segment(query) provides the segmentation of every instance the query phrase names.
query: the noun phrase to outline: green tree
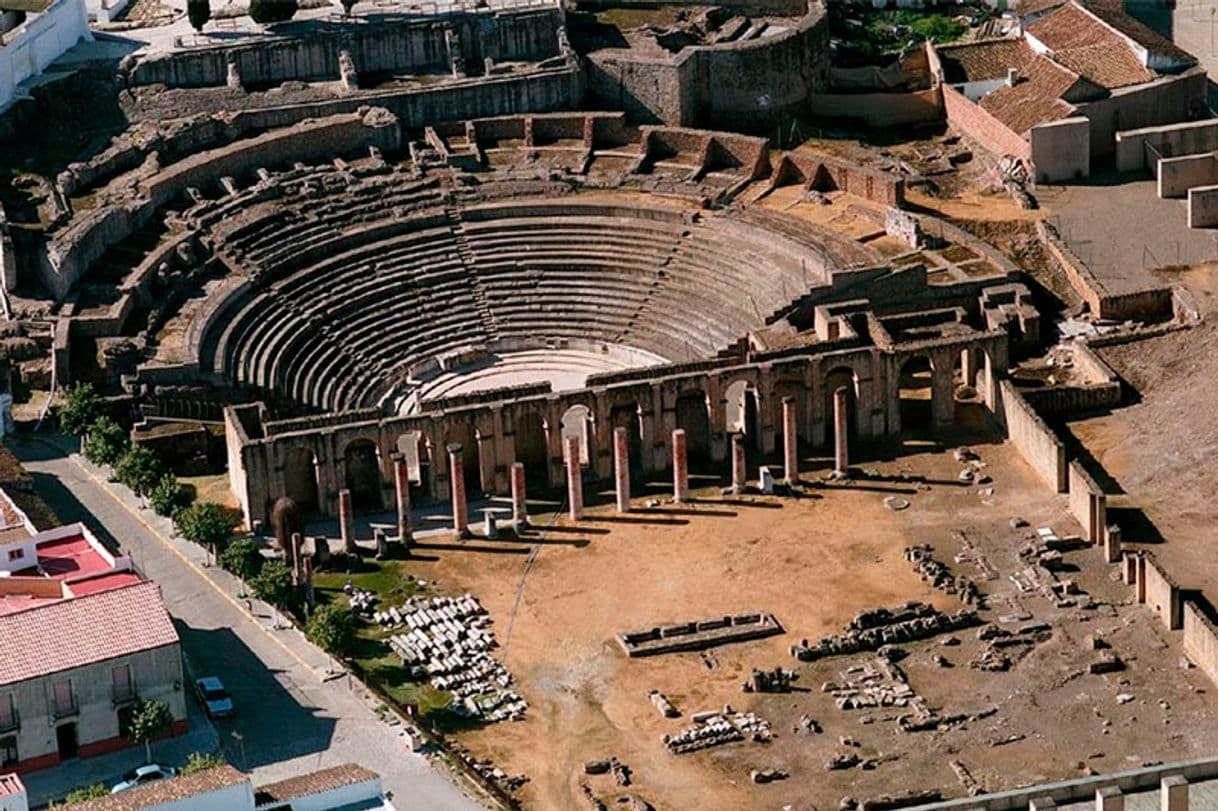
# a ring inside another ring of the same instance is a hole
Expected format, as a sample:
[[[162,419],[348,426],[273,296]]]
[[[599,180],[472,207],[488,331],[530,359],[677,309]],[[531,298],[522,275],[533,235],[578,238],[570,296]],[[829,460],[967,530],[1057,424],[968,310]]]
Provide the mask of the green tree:
[[[354,638],[356,630],[355,620],[351,613],[340,606],[332,604],[326,604],[317,608],[310,617],[306,625],[305,632],[308,639],[328,653],[339,656],[347,653]]]
[[[187,15],[190,23],[195,30],[201,33],[205,25],[211,17],[209,0],[187,0]]]
[[[191,496],[172,473],[164,473],[147,495],[154,510],[158,515],[170,517],[190,504]]]
[[[256,544],[251,538],[241,538],[228,545],[221,555],[219,561],[221,566],[244,582],[250,582],[259,575],[265,561]]]
[[[97,418],[88,428],[84,446],[84,455],[89,461],[99,465],[114,465],[130,448],[130,440],[126,431],[113,419],[104,415]]]
[[[119,458],[114,467],[115,479],[126,485],[139,496],[147,496],[164,473],[160,461],[152,451],[141,445],[134,445]]]
[[[250,17],[259,24],[266,24],[290,20],[296,12],[298,7],[297,0],[251,0],[249,7]]]
[[[217,552],[222,551],[232,532],[234,521],[220,506],[209,502],[197,502],[180,510],[175,517],[175,523],[179,532],[187,539]]]
[[[219,755],[195,752],[189,755],[186,763],[182,768],[179,773],[183,775],[187,775],[205,771],[225,765],[226,761]]]
[[[151,763],[151,742],[169,732],[174,719],[167,703],[155,700],[143,699],[132,705],[129,711],[123,714],[121,734],[128,739],[136,743],[143,743],[146,748],[146,762]]]
[[[272,560],[266,562],[257,576],[250,581],[250,586],[258,598],[278,608],[283,608],[288,604],[292,596],[293,588],[291,571],[282,561]]]
[[[63,802],[50,805],[52,809],[59,808],[63,808],[82,803],[89,800],[102,798],[109,795],[109,789],[101,783],[91,785],[77,788],[67,794]]]
[[[79,383],[67,389],[63,401],[57,409],[61,428],[64,432],[79,436],[85,434],[89,428],[105,411],[105,402],[90,383]]]

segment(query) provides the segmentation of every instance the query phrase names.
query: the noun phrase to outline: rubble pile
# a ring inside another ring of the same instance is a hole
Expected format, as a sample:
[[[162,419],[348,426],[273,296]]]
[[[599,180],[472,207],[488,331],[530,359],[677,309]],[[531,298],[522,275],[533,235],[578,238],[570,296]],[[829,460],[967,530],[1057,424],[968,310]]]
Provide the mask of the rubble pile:
[[[791,647],[792,655],[802,661],[813,661],[823,657],[877,650],[883,646],[925,639],[940,634],[976,625],[979,621],[973,609],[962,609],[952,614],[941,611],[928,604],[913,601],[894,611],[882,608],[860,612],[851,622],[844,633],[823,638],[813,646],[806,639]]]
[[[374,607],[379,600],[379,596],[375,592],[359,588],[348,582],[343,587],[344,593],[347,597],[349,606],[352,612],[357,615],[367,617],[371,616],[375,621],[380,622],[376,618],[378,612],[374,612]]]
[[[770,724],[755,713],[736,713],[726,706],[723,713],[700,713],[694,716],[694,724],[684,728],[673,735],[663,735],[662,740],[672,754],[684,754],[724,744],[748,739],[758,742],[768,742],[772,737]]]
[[[965,575],[954,576],[947,565],[933,557],[934,548],[928,543],[906,547],[904,551],[905,559],[910,562],[923,581],[946,594],[957,595],[964,604],[982,607],[983,597],[976,583]]]
[[[409,627],[408,632],[392,636],[388,643],[416,678],[426,677],[434,688],[452,693],[459,700],[458,708],[472,716],[495,722],[509,719],[518,720],[523,718],[527,705],[523,698],[509,688],[512,682],[511,673],[489,653],[497,646],[488,614],[475,597],[467,593],[459,597],[413,598],[400,608],[392,608],[387,612],[377,612],[378,621],[396,627]]]
[[[771,670],[765,670],[753,669],[749,680],[743,683],[743,692],[771,693],[790,692],[793,682],[798,679],[798,674],[793,671],[778,667]]]
[[[863,664],[851,666],[841,673],[842,683],[826,682],[822,685],[822,691],[832,695],[838,708],[843,710],[872,709],[883,707],[924,707],[924,702],[910,686],[904,673],[896,664],[882,657],[876,657],[875,664]]]

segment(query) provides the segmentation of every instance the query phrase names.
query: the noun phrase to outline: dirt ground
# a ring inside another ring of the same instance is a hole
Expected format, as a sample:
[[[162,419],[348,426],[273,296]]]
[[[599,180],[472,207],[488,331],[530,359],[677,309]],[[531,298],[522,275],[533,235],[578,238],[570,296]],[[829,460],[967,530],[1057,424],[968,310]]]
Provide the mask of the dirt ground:
[[[863,799],[910,790],[936,790],[953,797],[967,793],[949,763],[960,760],[981,789],[992,790],[1048,779],[1119,770],[1152,760],[1180,760],[1211,753],[1205,732],[1215,717],[1208,683],[1197,670],[1179,670],[1180,650],[1146,608],[1127,605],[1129,595],[1092,548],[1068,553],[1064,577],[1078,582],[1090,607],[1056,607],[1038,594],[1021,594],[1008,576],[1020,570],[1017,553],[1034,527],[1051,526],[1063,535],[1077,531],[1061,497],[1050,494],[1011,448],[990,437],[968,437],[994,481],[981,489],[956,482],[961,466],[946,448],[925,442],[860,463],[872,475],[843,485],[823,483],[824,460],[805,460],[806,478],[820,483],[801,500],[756,496],[737,501],[705,489],[691,506],[662,505],[619,518],[609,506],[594,507],[577,527],[562,519],[525,544],[509,541],[423,542],[408,570],[448,591],[472,591],[490,611],[506,662],[530,705],[527,719],[463,733],[461,739],[476,755],[491,757],[502,770],[531,778],[519,795],[527,809],[588,808],[579,786],[584,781],[607,803],[629,791],[663,809],[835,808],[845,794]],[[852,666],[876,661],[873,653],[800,664],[787,652],[793,643],[838,631],[859,610],[919,599],[953,611],[960,603],[922,582],[902,556],[905,545],[929,542],[954,573],[973,577],[990,599],[982,618],[1015,626],[1051,622],[1051,636],[1025,650],[1009,672],[983,673],[967,665],[983,648],[974,629],[955,634],[961,644],[946,648],[940,639],[904,646],[911,654],[901,663],[911,684],[941,715],[964,714],[963,723],[937,731],[906,733],[897,728],[898,710],[840,711],[820,686]],[[617,632],[750,610],[773,612],[786,629],[779,637],[694,652],[628,660],[613,640]],[[772,743],[735,743],[684,755],[669,754],[660,738],[690,723],[690,715],[725,705],[756,712],[774,725]],[[796,691],[785,694],[744,694],[740,685],[752,669],[780,666],[797,671]],[[1129,666],[1120,674],[1088,675],[1097,654],[1086,642],[1099,631]],[[624,790],[606,776],[586,777],[583,762],[615,756],[633,770],[634,785]],[[963,546],[952,530],[961,529],[995,570],[989,581],[972,562],[952,562]],[[875,762],[875,769],[825,770],[826,759],[852,749]],[[664,692],[683,713],[680,719],[662,719],[646,697],[651,688]],[[790,779],[754,786],[748,773],[755,768],[784,768]],[[883,503],[888,494],[909,500],[908,510],[891,511]],[[805,714],[824,727],[819,735],[796,727]],[[1008,522],[1018,514],[1031,525],[1015,531]]]

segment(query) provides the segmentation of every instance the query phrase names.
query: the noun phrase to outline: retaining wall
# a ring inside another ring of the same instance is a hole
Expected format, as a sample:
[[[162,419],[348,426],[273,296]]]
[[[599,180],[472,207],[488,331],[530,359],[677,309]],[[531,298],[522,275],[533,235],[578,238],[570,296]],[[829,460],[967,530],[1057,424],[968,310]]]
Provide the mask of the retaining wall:
[[[1160,156],[1169,158],[1178,156],[1218,150],[1218,119],[1205,120],[1133,129],[1117,132],[1115,136],[1115,157],[1117,170],[1121,172],[1136,171],[1147,167],[1147,144]]]
[[[1088,177],[1090,166],[1090,122],[1086,117],[1077,116],[1034,126],[1029,131],[1030,152],[1035,180],[1040,183],[1068,182]]]
[[[1048,252],[1061,268],[1072,287],[1087,304],[1092,314],[1098,317],[1118,320],[1129,319],[1170,317],[1173,312],[1173,293],[1170,287],[1149,288],[1113,294],[1070,249],[1051,225],[1040,219],[1037,223],[1037,233]]]
[[[890,127],[943,121],[945,116],[942,95],[939,88],[908,92],[843,93],[816,93],[808,97],[808,112],[812,115],[826,118],[859,120],[871,127]]]
[[[1201,606],[1192,600],[1186,600],[1182,608],[1183,642],[1185,651],[1190,660],[1200,668],[1213,683],[1218,684],[1218,629]]]
[[[1198,186],[1208,186],[1218,183],[1218,159],[1211,153],[1160,159],[1157,165],[1158,196],[1163,199],[1185,197],[1190,188]]]
[[[1202,228],[1218,226],[1218,185],[1197,186],[1188,190],[1187,203],[1188,224],[1190,228]]]
[[[1083,527],[1085,538],[1091,543],[1096,544],[1103,543],[1107,525],[1106,506],[1106,496],[1090,475],[1076,459],[1068,464],[1068,503],[1070,511]]]
[[[1145,602],[1155,611],[1170,630],[1180,630],[1183,624],[1182,600],[1181,591],[1176,581],[1161,568],[1153,556],[1148,554],[1143,565],[1139,567],[1139,573],[1145,573]]]
[[[997,155],[1010,155],[1027,160],[1031,158],[1031,145],[1019,134],[1013,131],[981,107],[950,86],[942,85],[941,90],[948,123],[958,131],[980,144],[989,151]]]
[[[1002,380],[999,385],[1003,411],[1009,438],[1026,462],[1058,493],[1067,493],[1068,484],[1065,446],[1057,436],[1009,380]]]

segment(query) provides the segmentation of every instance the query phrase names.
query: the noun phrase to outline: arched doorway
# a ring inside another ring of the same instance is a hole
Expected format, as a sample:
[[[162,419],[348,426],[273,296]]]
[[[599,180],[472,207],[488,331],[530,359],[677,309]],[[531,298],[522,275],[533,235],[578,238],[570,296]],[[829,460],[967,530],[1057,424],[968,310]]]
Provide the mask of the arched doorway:
[[[710,426],[708,398],[704,392],[699,390],[686,393],[678,398],[676,405],[676,426],[685,430],[688,466],[692,469],[697,468],[706,468],[711,464],[710,453]]]
[[[823,410],[825,425],[825,444],[831,448],[835,440],[834,430],[835,418],[834,395],[839,388],[845,388],[847,392],[847,436],[853,440],[858,434],[858,381],[854,370],[848,367],[835,367],[824,377]]]
[[[378,510],[382,507],[379,456],[375,443],[369,439],[357,439],[348,444],[344,452],[345,486],[350,491],[353,506],[357,508]]]
[[[468,422],[460,422],[449,427],[447,438],[447,443],[460,443],[462,450],[461,456],[464,480],[467,494],[478,493],[482,492],[479,447],[477,434],[472,423]]]
[[[545,423],[538,413],[527,413],[518,417],[515,424],[514,440],[515,444],[515,460],[525,466],[526,480],[530,486],[549,487],[549,462]]]
[[[316,513],[318,509],[317,458],[313,451],[307,448],[297,447],[288,452],[284,465],[285,495],[293,500],[304,513]]]
[[[579,440],[580,464],[585,469],[590,465],[592,456],[592,444],[590,440],[592,425],[592,413],[588,407],[581,404],[577,404],[569,408],[561,418],[561,432],[563,453],[565,458],[568,439],[573,437]]]
[[[636,472],[644,470],[641,424],[641,414],[637,402],[614,406],[609,412],[610,434],[619,427],[626,428],[628,439],[628,449],[631,471]]]
[[[738,432],[744,434],[746,447],[753,452],[761,451],[759,396],[755,388],[746,380],[738,380],[729,385],[726,391],[724,404],[726,433],[730,434]]]
[[[410,493],[412,506],[432,500],[431,479],[431,462],[427,442],[419,431],[411,431],[399,436],[396,445],[397,449],[404,456],[410,481]]]
[[[933,365],[927,356],[915,356],[906,360],[900,369],[898,378],[899,394],[900,423],[903,434],[925,434],[933,431],[934,423]]]

